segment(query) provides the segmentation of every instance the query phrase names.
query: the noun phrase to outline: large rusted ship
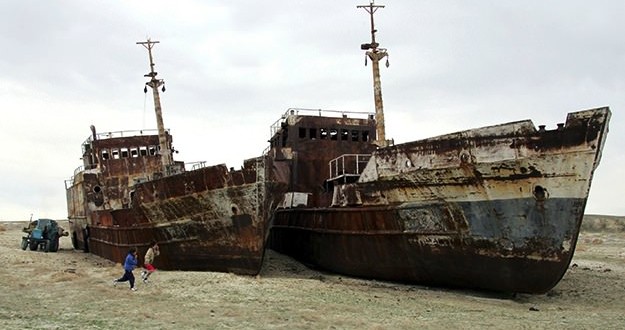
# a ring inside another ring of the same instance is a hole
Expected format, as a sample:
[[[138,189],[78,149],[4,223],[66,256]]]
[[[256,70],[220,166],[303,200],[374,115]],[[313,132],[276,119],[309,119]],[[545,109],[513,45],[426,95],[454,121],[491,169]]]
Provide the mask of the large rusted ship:
[[[151,71],[145,76],[150,79],[145,88],[152,88],[157,120],[157,131],[151,130],[97,133],[95,127],[91,127],[92,133],[82,145],[82,165],[66,183],[68,210],[72,242],[75,247],[121,263],[130,247],[138,247],[143,254],[152,240],[159,242],[161,254],[155,261],[155,267],[166,269],[223,271],[241,274],[257,274],[261,267],[271,211],[277,202],[281,185],[266,179],[265,170],[270,167],[267,157],[248,159],[240,170],[228,169],[225,165],[207,166],[202,162],[187,165],[172,159],[172,136],[164,128],[160,103],[159,88],[165,89],[163,80],[157,79],[152,58],[152,48],[159,41],[138,42],[148,49]]]
[[[439,286],[469,288],[509,292],[543,293],[555,286],[566,272],[574,252],[594,170],[598,166],[606,136],[611,112],[607,107],[569,113],[565,122],[549,129],[526,120],[464,131],[393,146],[385,137],[378,62],[388,55],[376,42],[372,14],[381,6],[371,3],[362,7],[371,15],[371,43],[361,45],[373,67],[376,113],[314,112],[295,109],[286,112],[273,127],[269,154],[274,163],[272,176],[288,184],[288,190],[273,218],[270,240],[271,248],[317,268],[359,277]]]

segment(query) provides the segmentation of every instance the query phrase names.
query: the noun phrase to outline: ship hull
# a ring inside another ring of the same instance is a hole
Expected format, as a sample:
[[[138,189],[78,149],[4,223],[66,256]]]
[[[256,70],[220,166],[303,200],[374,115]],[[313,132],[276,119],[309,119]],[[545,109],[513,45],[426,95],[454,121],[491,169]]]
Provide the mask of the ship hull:
[[[514,200],[390,207],[391,208],[309,209],[280,210],[276,214],[271,236],[271,245],[273,249],[290,255],[311,266],[343,274],[366,278],[439,286],[481,289],[510,292],[542,293],[552,288],[563,276],[572,258],[583,213],[584,201],[577,199],[551,199],[538,210],[535,200]],[[441,214],[440,223],[448,225],[425,229],[417,224],[424,219],[406,215]],[[485,226],[487,219],[496,219],[499,225]],[[502,214],[530,215],[514,219]]]
[[[254,225],[251,215],[240,215],[232,217],[207,221],[189,221],[167,222],[160,225],[150,225],[123,227],[90,226],[89,246],[90,252],[110,260],[120,262],[132,246],[137,247],[141,250],[146,250],[151,239],[159,243],[161,255],[155,260],[154,264],[157,268],[167,270],[185,270],[230,272],[238,274],[251,275],[257,274],[261,267],[264,250],[264,227],[259,225]]]
[[[356,182],[344,183],[339,175],[329,183],[332,199],[330,205],[309,205],[305,199],[277,210],[273,222],[270,244],[272,249],[291,256],[311,266],[343,274],[366,278],[440,286],[511,292],[543,293],[554,287],[564,275],[573,255],[594,171],[599,162],[610,116],[607,107],[568,114],[566,123],[551,131],[535,129],[529,121],[516,122],[451,134],[376,150]]]
[[[80,173],[72,180],[73,184],[68,189],[68,204],[70,208],[70,227],[75,248],[89,252],[118,263],[123,261],[130,248],[137,248],[140,256],[139,261],[143,263],[143,256],[153,240],[159,244],[160,254],[153,263],[156,268],[167,270],[212,271],[229,272],[245,275],[256,275],[261,269],[270,217],[282,184],[263,180],[264,167],[262,157],[247,162],[244,169],[235,171],[222,165],[213,166],[138,183],[128,188],[122,184],[117,190],[129,191],[127,202],[113,206],[103,195],[114,189],[92,189],[97,186],[111,186],[110,182],[120,182],[116,179],[107,181],[105,177],[91,173]]]

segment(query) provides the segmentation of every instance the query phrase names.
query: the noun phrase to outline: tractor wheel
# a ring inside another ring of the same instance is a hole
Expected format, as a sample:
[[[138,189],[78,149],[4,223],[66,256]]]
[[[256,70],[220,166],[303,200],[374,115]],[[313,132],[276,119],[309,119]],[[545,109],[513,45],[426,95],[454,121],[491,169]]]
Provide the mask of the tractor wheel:
[[[38,243],[37,242],[33,242],[31,241],[29,245],[29,249],[32,251],[36,251],[38,247]]]
[[[51,252],[57,252],[58,250],[59,245],[59,241],[58,236],[57,238],[50,241],[49,250]]]
[[[42,250],[47,253],[47,252],[51,251],[49,250],[50,248],[50,244],[51,246],[50,240],[44,240],[42,244]]]
[[[28,239],[26,238],[22,238],[21,246],[22,250],[26,250],[26,249],[28,245]]]

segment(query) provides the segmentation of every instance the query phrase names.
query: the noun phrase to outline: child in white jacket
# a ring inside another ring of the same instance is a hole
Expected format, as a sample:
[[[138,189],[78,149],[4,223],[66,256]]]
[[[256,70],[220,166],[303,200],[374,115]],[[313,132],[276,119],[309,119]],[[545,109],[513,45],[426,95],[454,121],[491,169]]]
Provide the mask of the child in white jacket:
[[[152,241],[145,255],[144,262],[144,266],[145,270],[142,271],[141,276],[144,283],[148,283],[148,277],[157,269],[153,265],[154,260],[160,253],[157,241]]]

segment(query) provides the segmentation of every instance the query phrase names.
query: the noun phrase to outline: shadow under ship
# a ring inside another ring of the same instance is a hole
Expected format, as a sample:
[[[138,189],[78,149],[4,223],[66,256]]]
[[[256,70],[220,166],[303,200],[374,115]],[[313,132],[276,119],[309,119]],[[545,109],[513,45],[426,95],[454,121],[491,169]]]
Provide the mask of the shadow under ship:
[[[376,43],[373,13],[382,6],[372,3],[362,6],[371,16],[371,42],[361,46],[372,63],[375,113],[367,114],[314,112],[291,109],[273,126],[269,156],[273,160],[272,177],[288,185],[288,190],[273,216],[269,247],[311,266],[356,277],[439,286],[510,292],[543,293],[555,286],[564,275],[573,256],[594,171],[599,164],[611,114],[607,107],[569,113],[565,122],[550,130],[526,120],[469,130],[396,145],[385,139],[383,110],[378,61],[387,58],[387,51]]]
[[[172,160],[172,136],[164,129],[160,105],[159,87],[164,87],[164,81],[156,78],[151,50],[156,41],[139,42],[149,50],[151,72],[146,75],[151,80],[145,86],[152,88],[158,130],[127,131],[98,133],[92,125],[92,135],[82,144],[82,165],[66,183],[68,215],[73,246],[117,262],[123,262],[130,247],[137,247],[142,257],[152,240],[159,243],[161,254],[155,261],[156,268],[170,270],[209,270],[254,275],[260,271],[272,208],[277,204],[282,184],[266,179],[265,174],[269,160],[263,156],[246,160],[240,170],[228,169],[225,165],[205,166],[204,162],[189,164],[191,170],[186,170],[184,163]]]

